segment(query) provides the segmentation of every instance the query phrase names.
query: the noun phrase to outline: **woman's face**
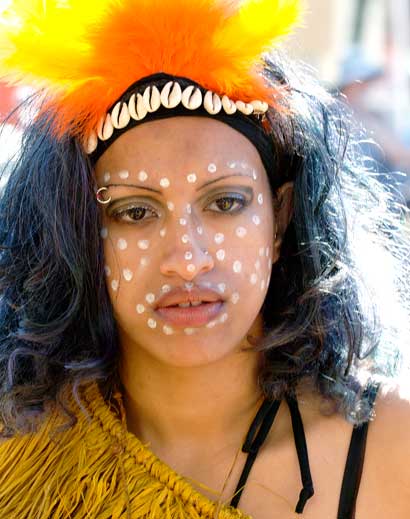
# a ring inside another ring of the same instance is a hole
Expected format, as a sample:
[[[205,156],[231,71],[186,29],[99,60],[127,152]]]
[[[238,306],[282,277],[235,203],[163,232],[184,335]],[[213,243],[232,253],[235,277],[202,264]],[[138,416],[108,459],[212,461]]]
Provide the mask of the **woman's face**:
[[[247,344],[246,334],[260,331],[259,313],[267,291],[272,265],[275,225],[271,193],[266,173],[256,148],[245,136],[220,121],[201,117],[176,117],[142,124],[126,132],[115,141],[99,160],[96,166],[97,187],[107,186],[101,197],[112,201],[101,206],[103,226],[101,230],[105,259],[106,282],[120,336],[121,346],[125,355],[140,349],[158,360],[176,366],[200,365],[214,361],[236,351]]]

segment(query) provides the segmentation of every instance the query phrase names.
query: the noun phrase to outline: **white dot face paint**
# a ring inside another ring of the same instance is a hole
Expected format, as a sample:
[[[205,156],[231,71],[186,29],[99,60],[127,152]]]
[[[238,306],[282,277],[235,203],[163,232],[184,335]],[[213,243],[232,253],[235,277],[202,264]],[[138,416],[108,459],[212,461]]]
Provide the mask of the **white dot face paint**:
[[[126,281],[131,281],[133,277],[133,274],[131,270],[129,269],[124,269],[123,272],[123,276]]]
[[[104,227],[100,229],[100,235],[102,239],[106,239],[108,236],[108,229]]]
[[[145,298],[148,303],[151,304],[155,301],[155,295],[153,293],[150,293],[146,294]]]
[[[111,176],[109,172],[105,172],[107,173],[104,173],[103,178],[105,183],[108,183],[110,180]]]
[[[105,274],[107,277],[111,276],[111,270],[109,266],[107,265],[106,264],[104,268]]]
[[[237,304],[240,298],[239,293],[235,292],[234,292],[231,297],[231,301],[233,304]]]
[[[145,182],[148,178],[148,174],[144,171],[140,171],[138,174],[138,178],[141,182]]]
[[[260,225],[261,221],[259,216],[257,215],[253,215],[252,217],[252,221],[256,226]]]
[[[258,270],[259,270],[261,266],[259,258],[255,263],[255,269]]]
[[[170,186],[170,182],[168,178],[164,177],[165,178],[161,178],[160,182],[160,186],[164,188],[168,188]]]
[[[258,278],[257,274],[256,273],[252,273],[250,277],[250,282],[252,285],[256,285]]]
[[[231,161],[227,163],[227,164],[230,169],[234,169],[236,166],[236,162],[233,162]]]
[[[144,256],[142,257],[141,257],[140,261],[140,265],[141,267],[145,267],[149,265],[149,258],[145,256]]]
[[[195,183],[197,181],[197,177],[195,173],[190,173],[192,174],[187,175],[187,179],[188,183]]]
[[[129,171],[125,170],[123,170],[118,173],[120,178],[125,180],[126,179],[129,177]]]
[[[114,291],[117,291],[119,286],[119,282],[118,280],[114,280],[111,282],[111,286]]]
[[[224,283],[219,283],[217,286],[217,287],[219,291],[219,292],[223,294],[225,292],[226,288],[226,284]]]
[[[236,273],[240,273],[242,270],[242,263],[238,260],[236,260],[233,265],[233,271]]]
[[[214,237],[214,240],[216,244],[220,244],[224,242],[224,234],[222,233],[216,233]]]
[[[238,227],[235,232],[236,232],[236,235],[240,238],[244,238],[246,236],[247,232],[246,228],[242,227]]]
[[[259,205],[262,205],[263,203],[263,194],[261,193],[259,193],[257,199]]]
[[[133,132],[123,133],[124,141],[117,140],[96,166],[96,180],[101,187],[104,172],[111,171],[111,180],[108,184],[122,184],[121,192],[117,187],[113,197],[131,197],[121,200],[121,207],[131,207],[128,200],[142,202],[144,195],[135,194],[131,184],[155,188],[164,196],[147,201],[153,213],[145,214],[143,225],[130,225],[129,215],[120,218],[101,207],[101,227],[107,228],[108,236],[105,241],[97,236],[105,252],[101,272],[121,329],[127,330],[131,341],[165,364],[188,367],[202,365],[217,360],[227,353],[235,351],[248,332],[263,303],[265,292],[260,291],[261,280],[265,279],[265,291],[268,271],[265,255],[267,245],[271,245],[275,226],[268,181],[259,158],[252,147],[241,137],[237,148],[234,139],[237,132],[209,118],[188,118],[198,122],[194,132],[186,132],[188,121],[184,119],[184,125],[176,126],[180,118],[171,118],[138,128],[144,139],[131,138]],[[220,312],[211,318],[213,322],[186,321],[181,325],[166,318],[167,312],[155,312],[160,297],[169,297],[178,286],[191,296],[198,290],[207,290],[206,283],[215,291]],[[248,202],[244,211],[234,211],[229,217],[218,214],[222,209],[228,211],[226,203],[219,210],[212,201],[229,193],[235,196],[237,191],[244,192],[243,202]],[[175,128],[175,138],[162,140],[167,161],[158,160],[157,135],[166,135],[169,128]],[[225,176],[230,179],[216,190],[206,190],[206,196],[200,195],[199,187],[220,177]],[[184,167],[181,162],[181,155],[192,145],[189,160]],[[117,243],[120,238],[128,243],[126,250],[118,250]],[[112,274],[107,278],[102,269],[105,264],[111,266]],[[128,180],[120,180],[120,170],[129,170]],[[195,145],[195,135],[203,135],[203,146]],[[112,291],[111,280],[118,280],[118,292]],[[258,205],[257,196],[263,194],[263,206]],[[253,286],[249,280],[254,272],[256,280]],[[254,266],[257,259],[261,260],[259,271]],[[184,333],[185,328],[194,333],[192,337]],[[235,178],[229,176],[237,173],[247,175]],[[263,244],[263,258],[257,254]],[[257,172],[257,179],[252,178],[254,168]],[[125,146],[129,152],[125,156],[123,152]],[[259,226],[255,220],[255,215],[260,219]],[[232,169],[226,165],[230,160]],[[144,147],[144,142],[153,144]],[[129,351],[123,355],[133,355]],[[247,164],[245,171],[242,162]]]
[[[266,257],[270,256],[269,255],[269,247],[266,247],[265,254]]]
[[[155,329],[157,327],[157,323],[155,319],[150,318],[147,323],[148,325],[151,329]]]
[[[185,334],[188,335],[193,335],[195,333],[195,329],[193,328],[185,328],[184,331]]]
[[[254,180],[256,181],[258,177],[257,172],[254,170],[253,169],[252,175]]]
[[[174,332],[173,328],[167,325],[164,325],[163,327],[163,331],[165,335],[172,335]]]
[[[216,256],[219,261],[223,261],[225,257],[225,251],[226,250],[220,249],[216,252]]]
[[[259,250],[259,255],[261,258],[264,254],[264,249],[265,251],[264,247],[260,247]]]
[[[138,240],[137,244],[140,249],[143,250],[147,250],[149,247],[149,240]]]
[[[118,249],[122,250],[126,250],[128,245],[126,240],[122,238],[120,238],[117,243],[117,245]]]

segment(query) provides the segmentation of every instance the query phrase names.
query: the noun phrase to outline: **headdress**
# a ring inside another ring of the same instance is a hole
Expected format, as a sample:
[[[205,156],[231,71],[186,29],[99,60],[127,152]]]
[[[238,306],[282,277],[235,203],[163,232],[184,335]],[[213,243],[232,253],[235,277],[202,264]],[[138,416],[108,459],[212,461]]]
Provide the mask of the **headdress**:
[[[204,109],[208,114],[240,112],[245,115],[262,114],[271,106],[279,106],[280,89],[267,85],[261,72],[264,52],[270,50],[277,40],[288,33],[301,16],[300,0],[26,0],[11,0],[0,18],[0,76],[14,84],[31,84],[43,90],[44,98],[40,113],[52,114],[52,130],[58,138],[67,133],[81,139],[88,153],[94,152],[99,142],[111,139],[114,133],[160,109],[171,109],[179,106],[186,110]],[[162,72],[170,77],[161,88],[148,84],[139,92],[140,81]],[[182,88],[178,78],[187,78],[192,82]]]

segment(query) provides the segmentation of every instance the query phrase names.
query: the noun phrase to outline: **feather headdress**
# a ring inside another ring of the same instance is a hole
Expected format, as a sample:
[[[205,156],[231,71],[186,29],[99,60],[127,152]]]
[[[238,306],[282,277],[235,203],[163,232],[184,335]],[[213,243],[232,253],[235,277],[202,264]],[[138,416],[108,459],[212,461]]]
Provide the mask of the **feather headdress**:
[[[259,71],[263,53],[271,48],[277,40],[289,33],[293,25],[301,18],[301,0],[135,0],[11,0],[0,18],[0,77],[13,84],[29,84],[43,90],[45,102],[42,109],[54,113],[55,133],[60,136],[68,132],[82,139],[97,127],[99,120],[129,87],[138,80],[159,72],[188,78],[221,95],[246,102],[257,99],[272,105],[274,101],[274,92],[268,89]]]

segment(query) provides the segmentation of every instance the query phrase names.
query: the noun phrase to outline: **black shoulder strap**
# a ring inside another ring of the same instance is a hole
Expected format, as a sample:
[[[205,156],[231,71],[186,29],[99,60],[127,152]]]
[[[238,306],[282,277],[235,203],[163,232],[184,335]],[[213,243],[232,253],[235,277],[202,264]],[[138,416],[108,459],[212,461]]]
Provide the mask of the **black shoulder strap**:
[[[259,450],[266,438],[270,430],[280,405],[281,401],[277,400],[272,402],[265,400],[259,410],[254,420],[251,425],[243,446],[242,451],[248,454],[243,471],[241,475],[233,498],[230,505],[234,507],[238,506],[244,487]],[[287,396],[286,400],[291,414],[293,431],[301,473],[303,485],[296,508],[296,513],[302,513],[306,502],[314,493],[312,480],[310,470],[306,443],[303,425],[299,411],[296,399]]]
[[[248,453],[244,468],[239,479],[234,495],[230,503],[231,507],[237,507],[238,505],[248,477],[257,455],[260,448],[267,436],[270,430],[280,405],[281,401],[277,400],[273,401],[264,400],[255,417],[249,429],[244,443],[242,447],[242,452]]]
[[[344,473],[338,509],[337,519],[355,519],[355,507],[363,469],[367,436],[369,422],[365,423],[353,428],[351,440]],[[363,394],[368,397],[369,404],[373,406],[379,388],[379,384],[368,387]]]

